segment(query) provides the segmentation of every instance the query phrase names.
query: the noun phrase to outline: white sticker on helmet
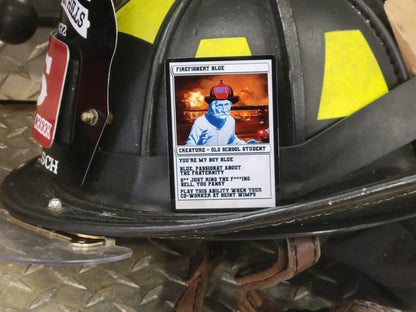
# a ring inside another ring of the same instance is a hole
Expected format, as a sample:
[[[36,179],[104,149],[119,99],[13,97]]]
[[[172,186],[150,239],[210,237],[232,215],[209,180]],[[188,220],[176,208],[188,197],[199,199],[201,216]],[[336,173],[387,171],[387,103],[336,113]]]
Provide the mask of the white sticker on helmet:
[[[172,60],[169,64],[170,90],[171,151],[172,167],[172,194],[176,210],[221,210],[259,208],[276,206],[276,178],[275,165],[277,155],[273,108],[273,73],[272,58],[248,58],[246,59],[225,59],[209,61],[188,61]]]
[[[90,23],[88,16],[89,12],[87,8],[86,8],[77,0],[61,0],[61,4],[71,23],[74,28],[82,37],[87,38],[87,34]]]

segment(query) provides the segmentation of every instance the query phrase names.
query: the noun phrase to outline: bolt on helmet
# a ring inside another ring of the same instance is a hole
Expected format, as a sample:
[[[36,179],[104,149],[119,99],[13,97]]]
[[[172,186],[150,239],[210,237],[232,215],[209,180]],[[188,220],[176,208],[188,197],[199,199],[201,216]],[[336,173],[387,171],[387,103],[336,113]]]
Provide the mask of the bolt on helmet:
[[[357,229],[414,216],[415,165],[412,141],[416,138],[414,115],[415,80],[407,80],[406,71],[379,2],[359,0],[236,0],[117,1],[101,0],[83,1],[62,1],[62,15],[57,31],[51,34],[42,87],[34,120],[33,135],[43,146],[42,154],[13,171],[1,185],[1,200],[11,215],[38,226],[69,232],[117,236],[189,237],[215,239],[274,238]],[[207,118],[208,102],[224,96],[233,103],[228,120],[219,126]],[[197,125],[201,144],[187,145],[187,138]],[[230,140],[219,144],[208,139],[216,136]]]

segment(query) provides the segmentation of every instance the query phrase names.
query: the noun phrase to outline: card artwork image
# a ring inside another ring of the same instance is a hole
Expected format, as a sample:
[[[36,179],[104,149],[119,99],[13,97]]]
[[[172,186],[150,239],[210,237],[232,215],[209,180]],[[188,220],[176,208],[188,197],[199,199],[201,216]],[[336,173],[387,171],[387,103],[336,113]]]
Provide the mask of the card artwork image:
[[[262,59],[203,61],[180,61],[176,60],[168,62],[171,130],[171,162],[173,178],[172,193],[176,210],[229,210],[270,207],[276,204],[276,195],[275,148],[276,144],[273,106],[272,59]]]

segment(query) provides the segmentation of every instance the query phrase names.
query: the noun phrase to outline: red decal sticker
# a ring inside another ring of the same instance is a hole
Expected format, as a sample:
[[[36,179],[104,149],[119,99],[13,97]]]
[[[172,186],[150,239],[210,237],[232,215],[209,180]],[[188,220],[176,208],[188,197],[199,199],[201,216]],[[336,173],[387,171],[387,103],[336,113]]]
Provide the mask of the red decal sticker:
[[[44,72],[43,72],[41,89],[37,103],[37,109],[32,132],[32,136],[44,147],[49,148],[53,142],[60,108],[62,95],[64,86],[69,59],[69,49],[67,45],[53,36],[51,36],[50,39]]]

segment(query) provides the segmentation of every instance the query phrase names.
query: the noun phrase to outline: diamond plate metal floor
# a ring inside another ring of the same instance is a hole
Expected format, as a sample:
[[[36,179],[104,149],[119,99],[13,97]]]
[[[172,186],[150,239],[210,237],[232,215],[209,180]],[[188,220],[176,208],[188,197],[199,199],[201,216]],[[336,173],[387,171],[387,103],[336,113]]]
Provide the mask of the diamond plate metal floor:
[[[48,47],[48,40],[51,29],[44,27],[39,27],[36,33],[30,40],[23,44],[15,45],[8,45],[0,40],[0,101],[8,100],[29,101],[35,101],[39,93],[41,78],[44,66],[45,55]]]

